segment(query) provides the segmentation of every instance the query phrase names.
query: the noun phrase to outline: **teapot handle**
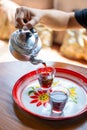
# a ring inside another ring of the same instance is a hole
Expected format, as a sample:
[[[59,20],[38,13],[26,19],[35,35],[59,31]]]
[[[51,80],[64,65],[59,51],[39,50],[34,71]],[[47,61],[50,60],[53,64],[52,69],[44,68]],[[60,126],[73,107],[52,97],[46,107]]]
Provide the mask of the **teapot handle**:
[[[35,38],[35,43],[39,42],[38,41],[38,35],[37,31],[33,28],[31,28],[30,31],[34,34]]]

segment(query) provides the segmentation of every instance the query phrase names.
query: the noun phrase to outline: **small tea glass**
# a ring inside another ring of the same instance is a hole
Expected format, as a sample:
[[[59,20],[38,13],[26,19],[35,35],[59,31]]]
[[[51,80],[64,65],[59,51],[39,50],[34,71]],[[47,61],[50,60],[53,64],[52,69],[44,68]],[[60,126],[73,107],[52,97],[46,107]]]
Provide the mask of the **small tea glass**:
[[[56,90],[50,93],[50,101],[51,109],[51,113],[58,114],[56,115],[61,115],[63,112],[65,106],[67,102],[69,94],[69,92],[66,88],[62,88],[58,90]]]
[[[42,67],[37,69],[37,74],[39,83],[42,90],[46,90],[48,93],[50,90],[53,82],[54,76],[55,78],[56,69],[53,67],[45,66],[47,67]]]

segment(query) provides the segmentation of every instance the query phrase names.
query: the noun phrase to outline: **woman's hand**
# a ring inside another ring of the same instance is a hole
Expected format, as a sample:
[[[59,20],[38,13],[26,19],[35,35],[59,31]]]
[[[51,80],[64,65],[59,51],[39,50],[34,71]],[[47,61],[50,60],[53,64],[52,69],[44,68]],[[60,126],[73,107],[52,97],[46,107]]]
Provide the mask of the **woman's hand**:
[[[43,12],[43,11],[39,9],[35,9],[26,7],[22,6],[24,7],[19,7],[16,9],[15,18],[15,27],[17,28],[21,28],[28,27],[26,28],[31,29],[34,25],[38,23],[42,16]]]

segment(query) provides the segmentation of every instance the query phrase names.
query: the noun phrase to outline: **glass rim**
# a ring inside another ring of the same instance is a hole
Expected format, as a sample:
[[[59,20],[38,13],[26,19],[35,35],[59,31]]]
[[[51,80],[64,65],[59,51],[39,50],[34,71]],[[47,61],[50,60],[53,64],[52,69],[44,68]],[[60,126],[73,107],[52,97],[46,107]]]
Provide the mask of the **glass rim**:
[[[37,73],[40,73],[45,71],[50,72],[54,72],[52,71],[56,72],[56,68],[52,66],[49,66],[45,67],[40,67],[36,69]]]

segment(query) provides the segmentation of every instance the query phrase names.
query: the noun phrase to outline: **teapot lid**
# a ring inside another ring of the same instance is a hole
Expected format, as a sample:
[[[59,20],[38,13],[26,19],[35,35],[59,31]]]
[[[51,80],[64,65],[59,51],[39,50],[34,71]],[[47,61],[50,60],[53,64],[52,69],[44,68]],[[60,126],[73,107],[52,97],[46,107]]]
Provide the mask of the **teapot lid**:
[[[25,47],[25,49],[29,48],[27,49],[32,49],[35,43],[35,39],[31,32],[28,30],[18,30],[13,33],[13,37],[11,37],[15,40],[15,44],[16,44],[24,49]]]

